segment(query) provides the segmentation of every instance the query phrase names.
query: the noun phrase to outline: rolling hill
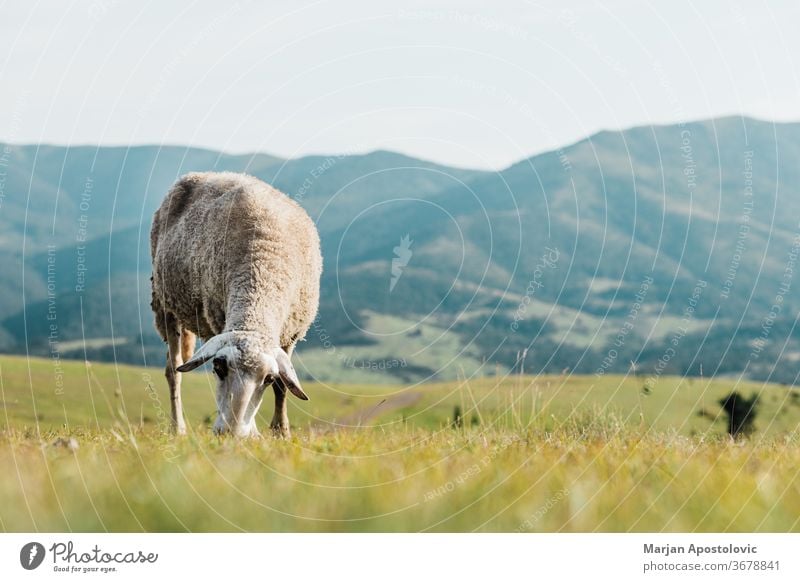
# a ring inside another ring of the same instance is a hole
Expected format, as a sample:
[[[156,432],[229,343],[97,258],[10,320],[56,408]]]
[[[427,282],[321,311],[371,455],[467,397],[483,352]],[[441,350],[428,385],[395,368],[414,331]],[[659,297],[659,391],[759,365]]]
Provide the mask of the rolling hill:
[[[303,375],[321,380],[393,383],[493,374],[523,364],[528,372],[621,373],[632,367],[656,381],[664,374],[736,375],[794,384],[800,345],[795,327],[798,305],[795,275],[800,236],[800,126],[733,117],[668,126],[646,126],[619,132],[601,132],[562,149],[531,157],[497,173],[450,168],[390,152],[284,160],[261,154],[235,156],[193,148],[142,146],[133,148],[12,146],[0,209],[0,226],[5,252],[0,257],[0,349],[9,352],[159,364],[164,350],[152,327],[149,306],[149,219],[172,180],[191,169],[246,171],[273,184],[304,205],[320,227],[325,263],[320,317],[297,353]]]

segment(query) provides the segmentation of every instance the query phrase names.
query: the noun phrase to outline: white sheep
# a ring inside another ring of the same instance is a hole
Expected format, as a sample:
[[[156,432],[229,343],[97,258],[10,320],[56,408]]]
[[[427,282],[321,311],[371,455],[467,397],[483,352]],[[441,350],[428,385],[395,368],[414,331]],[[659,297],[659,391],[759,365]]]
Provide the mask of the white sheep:
[[[317,314],[322,263],[318,233],[312,220],[298,204],[267,184],[249,175],[226,173],[189,173],[174,184],[155,214],[151,231],[152,277],[152,306],[158,331],[168,346],[166,376],[170,388],[172,423],[178,435],[186,432],[181,400],[181,372],[191,371],[211,359],[217,380],[217,417],[213,431],[241,436],[256,436],[255,416],[267,386],[272,385],[275,396],[275,412],[270,426],[278,436],[290,436],[286,397],[287,389],[300,399],[307,400],[290,360],[295,344],[304,337]],[[206,341],[193,357],[196,335]]]

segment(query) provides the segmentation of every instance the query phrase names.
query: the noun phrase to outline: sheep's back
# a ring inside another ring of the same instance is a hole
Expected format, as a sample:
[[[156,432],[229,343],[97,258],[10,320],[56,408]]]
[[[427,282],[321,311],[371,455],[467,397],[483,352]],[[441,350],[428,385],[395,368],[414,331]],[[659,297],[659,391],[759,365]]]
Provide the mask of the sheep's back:
[[[160,295],[164,307],[183,319],[210,312],[210,320],[224,320],[227,296],[232,286],[250,285],[254,294],[270,294],[273,301],[279,289],[294,312],[300,296],[312,295],[317,300],[321,261],[318,236],[314,224],[302,208],[279,191],[253,177],[230,173],[192,173],[178,180],[167,195],[155,215],[151,235],[151,249],[153,260],[153,292]],[[309,314],[291,313],[291,317],[304,323]],[[309,310],[312,321],[317,309],[316,302]],[[219,333],[217,329],[206,329],[197,333]]]

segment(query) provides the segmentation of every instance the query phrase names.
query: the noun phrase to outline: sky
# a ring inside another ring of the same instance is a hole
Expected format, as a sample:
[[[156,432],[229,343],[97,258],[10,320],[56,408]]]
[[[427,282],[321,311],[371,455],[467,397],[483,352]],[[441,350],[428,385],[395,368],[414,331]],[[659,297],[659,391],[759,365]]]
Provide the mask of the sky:
[[[336,154],[388,149],[454,166],[500,169],[529,156],[566,145],[600,130],[741,114],[777,121],[800,120],[800,60],[800,3],[785,1],[607,1],[603,2],[527,1],[494,2],[452,1],[407,2],[320,0],[158,2],[154,0],[36,0],[4,4],[0,32],[0,142],[101,145],[181,144],[239,153],[259,151],[289,158],[314,153]]]

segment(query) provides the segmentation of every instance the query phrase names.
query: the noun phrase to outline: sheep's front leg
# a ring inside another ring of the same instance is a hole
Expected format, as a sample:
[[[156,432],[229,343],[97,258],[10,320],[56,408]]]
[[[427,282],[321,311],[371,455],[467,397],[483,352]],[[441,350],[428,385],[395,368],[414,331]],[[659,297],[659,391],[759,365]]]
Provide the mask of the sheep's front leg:
[[[183,364],[181,330],[174,316],[168,314],[165,319],[165,324],[168,347],[167,360],[165,374],[169,386],[170,392],[172,427],[176,434],[181,435],[187,433],[183,415],[181,395],[181,373],[176,369]]]
[[[280,381],[276,381],[272,384],[275,396],[275,411],[270,425],[274,435],[279,437],[288,438],[291,436],[288,415],[286,394],[287,392],[286,387]]]
[[[275,396],[275,411],[270,425],[274,435],[283,438],[289,438],[291,434],[288,416],[287,399],[287,388],[277,379],[273,384],[273,388]],[[295,345],[282,348],[291,357]]]

